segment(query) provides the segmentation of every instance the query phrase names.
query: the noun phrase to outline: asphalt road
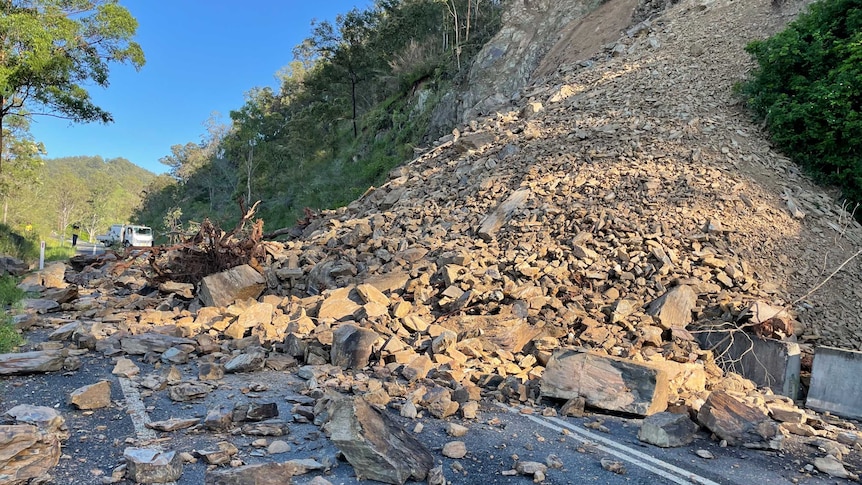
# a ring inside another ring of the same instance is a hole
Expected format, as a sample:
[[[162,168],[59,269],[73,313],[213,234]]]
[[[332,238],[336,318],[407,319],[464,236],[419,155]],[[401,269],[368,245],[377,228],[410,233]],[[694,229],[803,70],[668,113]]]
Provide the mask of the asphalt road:
[[[427,417],[408,421],[393,410],[390,415],[430,448],[443,465],[445,476],[453,485],[530,484],[532,477],[506,475],[517,459],[544,462],[552,455],[558,456],[564,467],[548,470],[545,484],[691,484],[714,485],[832,484],[845,482],[819,474],[808,474],[802,469],[809,461],[808,453],[822,454],[793,439],[788,441],[788,451],[780,453],[721,447],[703,431],[691,446],[666,450],[639,442],[636,437],[640,419],[594,414],[581,418],[551,418],[522,413],[519,409],[493,402],[483,402],[477,421],[453,420],[470,428],[462,439],[446,435],[446,421]],[[56,484],[95,484],[123,462],[123,449],[128,446],[139,446],[142,441],[170,450],[191,452],[215,448],[218,441],[229,441],[240,449],[238,456],[245,464],[311,458],[330,466],[329,470],[294,478],[293,484],[306,484],[318,473],[335,484],[347,485],[377,483],[357,480],[352,466],[340,460],[337,450],[312,423],[293,422],[289,436],[281,438],[291,446],[289,452],[271,456],[251,446],[254,436],[215,433],[193,428],[167,433],[151,431],[141,421],[157,421],[172,418],[203,418],[209,405],[245,403],[277,403],[280,418],[290,421],[293,404],[301,397],[303,381],[290,372],[263,371],[258,373],[228,375],[205,400],[182,403],[170,401],[166,391],[125,392],[118,378],[110,374],[114,361],[96,354],[83,357],[83,365],[78,371],[24,376],[0,377],[0,414],[18,404],[51,406],[63,413],[72,435],[64,445],[62,459],[52,472]],[[111,381],[113,406],[95,411],[78,411],[67,404],[67,396],[76,388],[105,379]],[[207,466],[200,462],[186,464],[179,485],[203,484]],[[460,460],[447,459],[439,452],[445,443],[457,439],[465,442],[468,454]],[[165,367],[144,363],[133,356],[143,375],[165,372]],[[625,471],[620,475],[603,469],[601,459],[620,462]],[[197,376],[197,365],[193,363],[177,366],[186,378]],[[605,433],[585,426],[599,420],[608,429]],[[699,449],[710,451],[716,458],[708,460],[694,454]],[[31,343],[39,339],[39,334],[28,334]],[[424,429],[415,433],[416,423],[421,423]]]

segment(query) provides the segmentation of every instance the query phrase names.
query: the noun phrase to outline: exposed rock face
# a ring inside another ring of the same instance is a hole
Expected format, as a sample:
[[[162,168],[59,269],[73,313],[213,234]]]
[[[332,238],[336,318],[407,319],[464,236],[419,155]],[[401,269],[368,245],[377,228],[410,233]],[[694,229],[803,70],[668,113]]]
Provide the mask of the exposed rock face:
[[[507,4],[502,21],[503,25],[497,35],[486,44],[474,60],[469,73],[465,91],[448,95],[436,108],[432,116],[432,132],[444,133],[454,126],[501,109],[508,109],[517,103],[521,96],[521,91],[536,73],[543,77],[559,68],[559,56],[554,53],[563,49],[571,51],[576,38],[581,48],[578,59],[588,59],[600,51],[603,44],[616,40],[620,34],[630,23],[637,0],[614,0],[599,7],[600,2],[591,0],[517,0]],[[585,16],[598,7],[597,15],[605,15],[607,25],[597,30],[595,22],[586,23],[582,30],[574,26]]]

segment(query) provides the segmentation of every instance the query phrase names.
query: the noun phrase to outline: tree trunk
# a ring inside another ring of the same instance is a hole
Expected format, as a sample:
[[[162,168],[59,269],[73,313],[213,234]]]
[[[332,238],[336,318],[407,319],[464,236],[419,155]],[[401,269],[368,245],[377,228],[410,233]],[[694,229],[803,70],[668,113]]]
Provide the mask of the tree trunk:
[[[356,75],[352,73],[350,76],[351,80],[351,87],[352,109],[352,121],[354,138],[358,138],[357,121],[356,123],[357,113],[356,85],[357,84]]]
[[[4,119],[3,113],[0,113],[0,174],[2,174],[2,162],[4,154],[3,126],[3,117]],[[2,109],[5,103],[6,99],[5,97],[0,96],[0,109]]]

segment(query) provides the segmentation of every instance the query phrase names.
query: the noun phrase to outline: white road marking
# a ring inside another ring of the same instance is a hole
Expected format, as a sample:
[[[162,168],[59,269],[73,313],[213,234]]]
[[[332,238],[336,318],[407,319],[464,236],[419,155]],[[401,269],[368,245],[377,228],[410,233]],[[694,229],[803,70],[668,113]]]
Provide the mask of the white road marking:
[[[573,438],[585,443],[590,443],[598,449],[613,456],[649,471],[670,481],[682,485],[698,484],[703,485],[721,485],[715,482],[692,472],[663,461],[637,450],[618,443],[610,439],[591,432],[560,419],[551,417],[545,417],[541,418],[530,414],[521,414],[517,408],[497,402],[498,406],[508,411],[525,417],[536,423],[561,433],[565,429],[574,433]]]
[[[118,376],[119,381],[126,401],[128,412],[130,416],[138,439],[142,441],[153,440],[157,438],[156,432],[145,425],[151,422],[146,410],[140,394],[131,381],[127,377]]]

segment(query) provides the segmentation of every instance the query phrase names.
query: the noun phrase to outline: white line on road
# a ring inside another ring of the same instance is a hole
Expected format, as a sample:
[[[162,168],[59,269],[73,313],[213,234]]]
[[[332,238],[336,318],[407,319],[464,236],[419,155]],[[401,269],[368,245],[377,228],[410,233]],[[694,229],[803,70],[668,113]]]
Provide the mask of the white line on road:
[[[718,483],[629,447],[616,442],[608,438],[600,436],[560,419],[551,417],[541,418],[534,415],[520,413],[519,409],[497,402],[498,406],[508,411],[525,417],[541,425],[561,433],[565,429],[577,434],[573,438],[585,443],[589,442],[600,450],[651,472],[675,483],[682,485],[696,484],[705,485],[719,485]],[[594,443],[603,443],[598,445]]]
[[[127,405],[128,413],[130,416],[138,439],[142,441],[153,440],[157,438],[156,432],[146,426],[150,421],[140,394],[131,381],[127,378],[120,376],[118,377]]]

